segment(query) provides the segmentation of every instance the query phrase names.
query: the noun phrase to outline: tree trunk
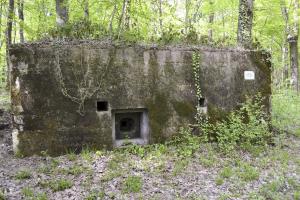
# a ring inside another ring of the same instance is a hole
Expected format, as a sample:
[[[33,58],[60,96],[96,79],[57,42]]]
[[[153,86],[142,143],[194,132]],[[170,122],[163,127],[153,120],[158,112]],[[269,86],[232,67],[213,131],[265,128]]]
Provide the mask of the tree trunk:
[[[254,0],[240,0],[239,3],[239,11],[238,26],[237,39],[238,45],[248,48],[250,48],[252,43],[252,34],[253,14],[253,4]]]
[[[84,0],[84,16],[87,21],[89,18],[89,0]]]
[[[209,25],[208,36],[208,40],[211,44],[213,40],[213,30],[212,28],[214,20],[213,4],[213,1],[211,1],[209,2],[210,6],[210,8],[209,21],[208,19]]]
[[[190,23],[189,17],[190,3],[191,3],[190,0],[186,0],[185,3],[185,34],[188,34],[190,25],[189,21]]]
[[[294,24],[292,30],[290,31],[290,35],[288,38],[289,45],[290,49],[290,58],[291,78],[291,84],[294,90],[297,90],[295,91],[299,92],[299,85],[298,58],[298,43],[299,25],[299,21],[298,14],[299,4],[298,0],[295,0],[294,3],[294,14],[293,18]]]
[[[24,4],[24,0],[18,0],[18,8],[19,22],[20,20],[19,25],[19,31],[20,43],[24,43],[24,27],[23,29],[24,25],[24,14],[23,10]]]
[[[163,14],[162,7],[162,0],[159,0],[159,23],[161,34],[163,34],[163,23],[162,12]]]
[[[56,0],[56,22],[58,27],[64,27],[68,21],[68,11],[67,0]]]
[[[14,13],[14,0],[9,0],[8,12],[7,25],[7,31],[6,35],[7,39],[6,38],[7,47],[9,47],[11,45],[12,41],[12,28]]]
[[[126,11],[126,7],[128,0],[123,0],[122,12],[119,19],[118,30],[118,40],[119,38],[121,33],[123,29],[124,17]]]
[[[117,10],[117,3],[115,3],[114,8],[111,15],[109,26],[109,32],[111,39],[113,35],[113,21],[115,17],[115,14]]]
[[[14,0],[9,0],[8,10],[7,21],[6,39],[6,52],[7,70],[7,88],[10,89],[11,81],[10,71],[11,71],[9,59],[9,48],[12,43],[12,26],[14,15]]]
[[[289,38],[290,56],[291,74],[291,84],[294,90],[298,92],[299,90],[298,73],[298,36],[296,36],[292,38]]]
[[[282,53],[282,58],[283,76],[283,81],[284,81],[289,78],[288,67],[288,44],[287,39],[288,41],[289,27],[289,17],[286,5],[285,6],[285,1],[282,0],[281,3],[281,11],[283,18],[285,26],[285,29],[283,35]]]
[[[131,5],[131,0],[127,0],[127,3],[125,11],[126,11],[125,14],[125,28],[126,30],[130,30],[130,25],[131,21],[130,23],[131,18],[130,20]]]

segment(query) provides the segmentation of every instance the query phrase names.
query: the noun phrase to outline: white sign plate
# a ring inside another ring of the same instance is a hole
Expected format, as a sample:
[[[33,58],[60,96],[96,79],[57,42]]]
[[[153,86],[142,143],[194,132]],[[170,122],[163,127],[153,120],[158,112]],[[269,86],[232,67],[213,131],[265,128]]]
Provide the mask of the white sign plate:
[[[244,79],[247,80],[255,80],[255,75],[254,71],[244,71]]]

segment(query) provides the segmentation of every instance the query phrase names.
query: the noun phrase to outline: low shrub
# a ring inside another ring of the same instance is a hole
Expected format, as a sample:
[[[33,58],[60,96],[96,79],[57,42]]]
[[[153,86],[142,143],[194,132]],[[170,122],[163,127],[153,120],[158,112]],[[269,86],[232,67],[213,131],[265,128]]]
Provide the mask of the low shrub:
[[[267,143],[270,139],[271,134],[270,131],[270,126],[267,114],[263,105],[261,96],[258,96],[252,99],[247,98],[246,102],[242,105],[240,109],[230,113],[226,120],[221,121],[214,124],[209,124],[209,122],[205,122],[206,124],[199,124],[200,131],[204,134],[206,138],[212,138],[212,135],[216,135],[215,139],[217,142],[219,147],[223,152],[228,153],[235,149],[235,148],[240,147],[247,150],[249,147],[257,145],[263,145]]]

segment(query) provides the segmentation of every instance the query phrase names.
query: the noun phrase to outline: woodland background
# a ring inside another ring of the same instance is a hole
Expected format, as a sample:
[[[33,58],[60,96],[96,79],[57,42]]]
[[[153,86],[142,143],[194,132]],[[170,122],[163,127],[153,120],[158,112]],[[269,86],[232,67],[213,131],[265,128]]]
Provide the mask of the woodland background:
[[[171,44],[185,43],[190,44],[200,44],[220,47],[229,46],[236,46],[238,42],[238,32],[243,28],[250,33],[246,47],[262,49],[271,53],[273,66],[273,81],[275,88],[291,86],[297,91],[298,79],[298,60],[299,4],[298,0],[187,0],[0,0],[0,84],[2,88],[6,85],[7,74],[6,47],[12,43],[29,42],[40,40],[73,38],[82,39],[101,39],[116,40],[128,42]],[[239,16],[250,23],[244,27],[239,26]],[[246,8],[244,13],[243,3]]]

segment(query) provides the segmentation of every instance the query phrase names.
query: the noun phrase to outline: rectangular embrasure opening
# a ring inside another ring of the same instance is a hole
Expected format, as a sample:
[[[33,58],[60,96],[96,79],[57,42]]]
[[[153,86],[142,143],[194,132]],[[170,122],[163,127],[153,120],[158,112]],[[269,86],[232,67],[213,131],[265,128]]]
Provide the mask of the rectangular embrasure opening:
[[[201,107],[205,107],[206,105],[205,98],[200,98],[199,101],[199,106]]]
[[[132,139],[141,138],[141,119],[142,113],[140,112],[129,112],[127,113],[116,113],[115,116],[115,131],[116,135],[115,136],[117,140],[126,139]]]
[[[100,112],[108,111],[108,102],[106,101],[97,101],[97,111]]]

